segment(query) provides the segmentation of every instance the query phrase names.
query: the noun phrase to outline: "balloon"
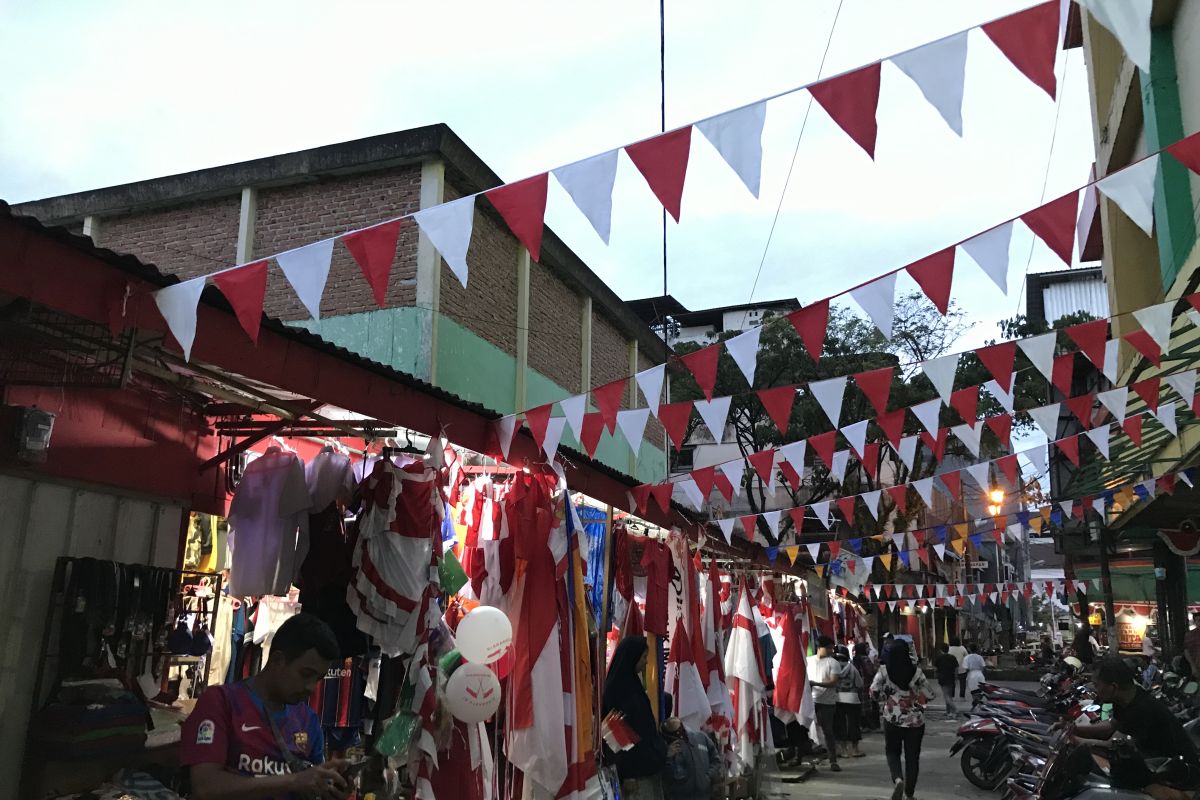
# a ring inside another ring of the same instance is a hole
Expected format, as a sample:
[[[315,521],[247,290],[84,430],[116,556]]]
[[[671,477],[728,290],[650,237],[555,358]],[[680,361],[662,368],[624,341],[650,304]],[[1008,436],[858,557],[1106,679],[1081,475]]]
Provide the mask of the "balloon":
[[[486,666],[477,664],[465,663],[455,671],[448,680],[445,693],[447,705],[452,715],[457,719],[466,723],[476,723],[484,721],[492,717],[498,708],[501,700],[501,686],[495,674]]]
[[[498,609],[488,606],[481,606],[466,614],[457,627],[456,646],[466,660],[478,664],[489,664],[500,658],[512,645],[512,627],[506,615]]]

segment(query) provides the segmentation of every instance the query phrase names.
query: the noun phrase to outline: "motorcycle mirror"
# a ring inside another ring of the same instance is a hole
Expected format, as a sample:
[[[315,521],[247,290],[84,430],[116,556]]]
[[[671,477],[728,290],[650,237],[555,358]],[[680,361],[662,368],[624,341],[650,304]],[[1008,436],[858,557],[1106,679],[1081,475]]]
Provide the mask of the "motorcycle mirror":
[[[1183,687],[1183,693],[1190,696],[1196,694],[1200,689],[1200,684],[1196,681],[1190,681]]]

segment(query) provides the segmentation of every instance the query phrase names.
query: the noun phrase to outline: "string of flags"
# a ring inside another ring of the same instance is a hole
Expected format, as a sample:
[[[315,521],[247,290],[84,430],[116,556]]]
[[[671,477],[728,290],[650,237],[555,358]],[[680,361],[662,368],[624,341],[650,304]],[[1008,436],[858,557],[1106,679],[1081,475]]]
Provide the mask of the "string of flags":
[[[1044,594],[1048,600],[1058,595],[1070,595],[1071,591],[1086,592],[1089,582],[1098,590],[1101,583],[1100,579],[1084,580],[1063,579],[1047,581],[981,583],[913,584],[889,584],[865,587],[864,595],[869,599],[872,593],[879,611],[895,611],[902,606],[909,609],[935,607],[942,608],[947,606],[964,608],[967,603],[982,604],[989,601],[994,605],[1007,605],[1012,597],[1022,595],[1028,600],[1039,594]]]

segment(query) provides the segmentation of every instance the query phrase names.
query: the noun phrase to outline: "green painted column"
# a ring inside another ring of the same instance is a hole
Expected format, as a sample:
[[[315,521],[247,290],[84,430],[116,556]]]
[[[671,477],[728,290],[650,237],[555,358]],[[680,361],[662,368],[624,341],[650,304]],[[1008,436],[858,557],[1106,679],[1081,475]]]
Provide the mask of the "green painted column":
[[[1164,156],[1161,160],[1155,195],[1155,221],[1163,290],[1167,291],[1173,283],[1180,268],[1194,246],[1196,230],[1188,170],[1172,158]],[[1152,152],[1174,143],[1184,136],[1172,26],[1162,26],[1152,30],[1151,74],[1140,73],[1146,147]]]

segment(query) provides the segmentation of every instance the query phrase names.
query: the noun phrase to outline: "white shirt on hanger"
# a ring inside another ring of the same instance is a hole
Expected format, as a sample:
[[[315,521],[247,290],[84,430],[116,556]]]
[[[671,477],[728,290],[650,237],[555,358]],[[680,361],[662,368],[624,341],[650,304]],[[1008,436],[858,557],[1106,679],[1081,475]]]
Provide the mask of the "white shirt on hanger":
[[[349,457],[329,449],[321,451],[316,457],[305,466],[305,477],[308,490],[311,496],[311,509],[314,513],[323,511],[336,500],[348,503],[353,492],[355,479],[354,470]]]
[[[308,517],[311,501],[305,478],[303,463],[296,455],[273,447],[247,467],[237,488],[229,510],[231,566],[230,593],[235,596],[286,595],[299,565],[307,551]]]

